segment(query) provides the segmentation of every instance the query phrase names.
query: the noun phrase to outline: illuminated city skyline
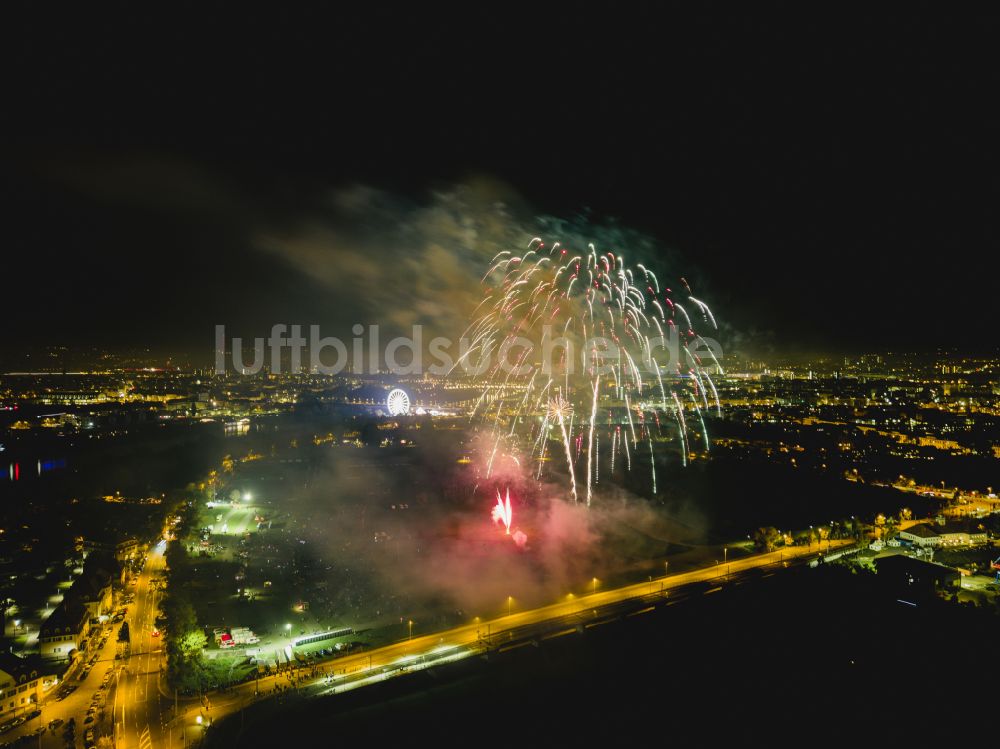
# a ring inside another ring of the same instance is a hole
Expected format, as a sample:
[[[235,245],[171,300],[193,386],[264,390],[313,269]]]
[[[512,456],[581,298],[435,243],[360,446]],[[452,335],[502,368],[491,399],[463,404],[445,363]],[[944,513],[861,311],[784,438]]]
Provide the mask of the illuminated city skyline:
[[[1000,354],[992,257],[997,240],[997,18],[986,9],[771,9],[658,3],[584,7],[330,7],[129,8],[97,4],[10,9],[4,51],[0,385],[0,746],[46,749],[252,749],[333,746],[630,746],[771,743],[829,735],[834,741],[995,743],[994,692],[978,685],[1000,665]]]

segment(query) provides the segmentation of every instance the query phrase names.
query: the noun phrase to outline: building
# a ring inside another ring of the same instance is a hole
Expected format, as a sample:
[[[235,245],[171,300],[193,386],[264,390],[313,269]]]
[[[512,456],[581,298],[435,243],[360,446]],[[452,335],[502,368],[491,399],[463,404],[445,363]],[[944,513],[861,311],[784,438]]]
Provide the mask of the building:
[[[119,575],[117,562],[110,553],[92,552],[85,561],[83,572],[66,593],[63,599],[40,628],[39,643],[41,658],[48,660],[71,660],[83,647],[92,626],[106,620],[113,611],[113,580]]]
[[[0,723],[39,703],[48,692],[58,684],[60,671],[51,664],[37,658],[21,658],[10,653],[0,652]]]
[[[130,538],[116,544],[115,553],[115,557],[118,562],[123,564],[127,561],[137,558],[140,552],[140,546],[139,541],[135,538]]]
[[[139,542],[136,538],[130,538],[117,542],[104,541],[92,539],[88,539],[86,546],[92,553],[111,554],[119,564],[123,565],[128,561],[137,558],[141,551],[141,546]]]
[[[75,581],[67,595],[83,606],[88,612],[92,625],[106,619],[113,611],[113,582],[120,574],[120,568],[113,556],[105,553],[93,552],[86,557],[82,575]]]
[[[90,614],[86,607],[70,600],[68,595],[57,606],[52,613],[41,626],[38,639],[41,659],[51,661],[56,660],[63,661],[70,660],[79,652],[90,630]]]
[[[914,526],[899,532],[900,539],[922,548],[929,547],[936,547],[941,545],[943,540],[938,530],[925,522]]]
[[[940,528],[941,546],[963,546],[984,545],[989,541],[986,530],[971,523],[961,522],[949,522]]]

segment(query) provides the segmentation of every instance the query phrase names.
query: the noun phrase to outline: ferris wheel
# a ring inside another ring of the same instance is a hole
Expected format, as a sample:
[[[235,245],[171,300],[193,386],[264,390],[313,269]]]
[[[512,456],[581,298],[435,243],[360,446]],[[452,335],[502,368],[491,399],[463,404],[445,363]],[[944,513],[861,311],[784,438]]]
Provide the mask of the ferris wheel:
[[[389,413],[393,416],[398,416],[408,414],[410,409],[410,400],[408,394],[402,389],[396,388],[390,392],[386,401]]]

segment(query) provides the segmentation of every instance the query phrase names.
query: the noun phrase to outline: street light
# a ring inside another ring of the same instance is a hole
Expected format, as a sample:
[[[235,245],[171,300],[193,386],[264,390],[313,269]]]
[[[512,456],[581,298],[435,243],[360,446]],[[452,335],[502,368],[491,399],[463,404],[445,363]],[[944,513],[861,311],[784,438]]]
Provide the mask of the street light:
[[[409,620],[408,622],[409,632],[408,639],[412,639],[412,634],[413,620]]]
[[[592,589],[592,594],[596,594],[596,589],[598,581],[598,580],[595,576],[592,580],[593,590]]]
[[[727,547],[724,547],[724,563],[726,566],[726,576],[728,579],[729,571],[729,570],[727,558],[727,554],[728,550]]]
[[[508,609],[508,618],[511,614],[512,595],[507,597]]]

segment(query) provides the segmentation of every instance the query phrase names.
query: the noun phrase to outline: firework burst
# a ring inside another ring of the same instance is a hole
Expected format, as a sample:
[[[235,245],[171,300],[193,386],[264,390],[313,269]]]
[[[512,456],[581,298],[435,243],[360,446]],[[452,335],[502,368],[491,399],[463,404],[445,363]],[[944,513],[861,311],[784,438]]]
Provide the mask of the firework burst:
[[[503,523],[505,527],[507,535],[510,535],[510,530],[512,519],[512,512],[509,487],[506,492],[506,499],[502,498],[499,489],[497,491],[497,502],[492,511],[492,516],[494,523]]]
[[[692,295],[688,283],[680,278],[681,294],[661,285],[657,276],[643,265],[628,266],[620,253],[598,252],[592,244],[582,253],[555,245],[548,247],[536,237],[522,256],[506,251],[495,256],[482,280],[487,291],[464,338],[469,344],[458,363],[465,368],[475,359],[482,389],[472,413],[490,433],[491,453],[485,469],[489,478],[496,454],[518,455],[536,462],[535,477],[540,479],[551,442],[561,442],[572,501],[579,501],[578,483],[589,507],[601,472],[601,436],[606,444],[604,463],[630,470],[634,459],[647,452],[652,486],[656,494],[656,446],[674,443],[685,466],[696,439],[709,446],[703,412],[720,406],[711,370],[722,372],[717,358],[698,328],[718,328],[709,306]]]

